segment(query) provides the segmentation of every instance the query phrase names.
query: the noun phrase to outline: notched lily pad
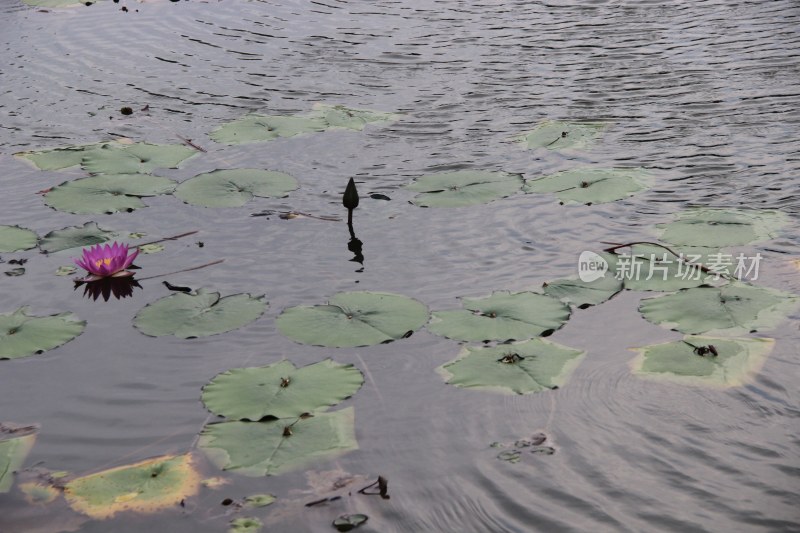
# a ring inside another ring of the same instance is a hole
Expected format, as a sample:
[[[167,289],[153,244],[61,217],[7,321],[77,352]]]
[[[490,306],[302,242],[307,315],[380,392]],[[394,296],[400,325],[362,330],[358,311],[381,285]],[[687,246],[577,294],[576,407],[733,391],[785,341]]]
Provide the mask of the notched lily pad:
[[[788,314],[797,307],[798,300],[796,296],[774,289],[754,286],[738,283],[732,283],[721,287],[699,287],[682,290],[674,294],[642,300],[639,309],[645,319],[657,325],[690,334],[708,333],[713,334],[735,335],[774,328],[786,318]]]
[[[73,509],[96,519],[107,519],[119,512],[126,511],[142,513],[152,513],[178,505],[183,500],[196,494],[200,486],[200,477],[195,469],[189,454],[179,456],[163,456],[133,464],[117,467],[75,479],[66,484],[64,492],[66,499]]]
[[[212,462],[222,469],[250,476],[276,475],[306,466],[316,460],[330,459],[358,448],[354,432],[354,410],[350,407],[336,412],[316,414],[310,417],[257,422],[232,421],[206,425],[199,438],[198,447],[206,453]]]
[[[86,322],[78,319],[74,314],[69,312],[42,317],[27,315],[28,307],[22,307],[12,313],[0,314],[0,359],[16,359],[40,353],[58,347],[75,338],[83,332]]]
[[[183,145],[160,145],[145,143],[135,143],[112,141],[47,150],[26,152],[15,154],[31,161],[41,170],[57,170],[79,165],[91,174],[125,174],[148,173],[157,168],[175,168],[181,162],[198,152]]]
[[[562,387],[585,353],[544,339],[533,339],[522,343],[506,344],[489,348],[466,347],[458,359],[444,365],[440,369],[448,383],[459,387],[485,389],[508,393],[525,394],[550,390]]]
[[[359,109],[348,108],[342,105],[329,105],[318,103],[313,106],[314,111],[312,116],[319,116],[329,128],[341,128],[359,131],[363,130],[366,125],[372,123],[378,123],[393,122],[402,117],[399,114]]]
[[[616,254],[606,254],[602,256],[608,260],[610,272],[624,283],[625,288],[630,290],[670,292],[705,285],[719,285],[727,283],[727,275],[733,274],[733,267],[725,269],[722,264],[713,260],[715,256],[724,256],[718,250],[701,247],[690,247],[670,248],[676,255],[662,247],[649,244],[636,244],[628,248],[617,250]]]
[[[562,302],[550,296],[531,292],[512,293],[505,291],[498,291],[485,298],[464,298],[462,304],[465,309],[433,312],[428,328],[432,333],[456,340],[471,341],[490,341],[523,340],[542,335],[547,335],[563,326],[570,316],[570,308]]]
[[[352,365],[338,364],[329,359],[297,369],[290,361],[285,360],[263,367],[231,369],[218,375],[203,388],[202,400],[208,409],[215,414],[231,419],[257,421],[267,417],[284,418],[295,417],[334,405],[351,396],[360,388],[364,380],[360,371]]]
[[[575,148],[582,149],[590,147],[602,134],[609,124],[602,122],[581,122],[553,121],[549,120],[541,123],[534,129],[518,136],[515,140],[528,149],[543,148],[551,150],[557,150]]]
[[[420,193],[413,200],[414,204],[424,207],[460,207],[486,203],[511,195],[519,191],[523,183],[522,177],[518,174],[511,174],[503,172],[473,171],[456,171],[422,176],[412,183],[406,186],[406,189]]]
[[[639,355],[631,362],[634,374],[692,385],[700,385],[725,388],[739,386],[749,381],[757,372],[774,346],[774,340],[766,338],[724,338],[695,336],[689,335],[680,341],[651,345],[636,349]]]
[[[59,230],[55,230],[50,232],[43,237],[40,243],[40,249],[46,253],[53,253],[70,249],[87,247],[106,242],[119,237],[119,233],[101,228],[94,222],[88,222],[81,226],[67,227]]]
[[[623,289],[623,282],[615,277],[611,271],[607,271],[602,277],[589,281],[584,281],[580,279],[561,279],[548,282],[543,285],[543,292],[552,297],[580,308],[584,308],[602,303],[608,300]]]
[[[208,207],[236,207],[244,205],[254,197],[284,197],[290,192],[298,188],[298,181],[293,177],[284,173],[272,171],[253,169],[230,169],[226,170],[217,170],[196,176],[180,184],[174,194],[186,203]]]
[[[104,174],[61,183],[45,194],[45,203],[54,209],[77,214],[94,214],[124,212],[129,212],[146,206],[140,198],[170,193],[175,189],[176,183],[166,178],[144,174]]]
[[[0,225],[0,253],[7,253],[26,250],[35,247],[38,241],[38,235],[31,230],[15,226]]]
[[[661,237],[664,241],[679,245],[712,247],[716,248],[742,245],[771,239],[776,237],[779,231],[788,221],[788,217],[785,213],[775,210],[718,209],[710,208],[697,208],[679,213],[673,222],[656,225],[661,231]]]
[[[386,293],[358,291],[340,293],[331,298],[326,305],[290,307],[284,310],[276,321],[278,329],[285,335],[300,343],[332,347],[347,347],[368,346],[388,342],[402,338],[422,327],[428,319],[428,310],[422,303],[401,295]]]
[[[9,423],[0,423],[0,494],[8,492],[13,484],[15,471],[21,468],[35,441],[38,428],[37,426],[25,426]]]
[[[576,203],[589,204],[610,202],[623,199],[652,186],[653,180],[652,175],[641,168],[580,168],[560,172],[534,180],[528,180],[522,190],[527,193],[554,193],[562,203]]]
[[[212,132],[209,136],[216,142],[228,144],[236,144],[271,140],[280,137],[290,137],[306,133],[319,132],[324,131],[328,126],[322,116],[290,116],[250,114],[226,124]]]
[[[200,289],[195,293],[176,293],[149,304],[137,313],[134,319],[134,326],[146,335],[157,337],[171,335],[181,338],[191,338],[209,336],[237,329],[255,320],[262,315],[267,305],[264,296],[253,297],[249,294],[236,294],[220,298],[220,293]]]

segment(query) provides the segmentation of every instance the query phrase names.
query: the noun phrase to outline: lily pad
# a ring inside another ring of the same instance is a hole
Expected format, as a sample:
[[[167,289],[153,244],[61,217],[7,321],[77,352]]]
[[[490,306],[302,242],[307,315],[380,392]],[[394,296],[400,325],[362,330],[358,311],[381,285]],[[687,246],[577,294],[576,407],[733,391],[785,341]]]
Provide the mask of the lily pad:
[[[580,308],[584,308],[605,302],[623,289],[623,282],[615,277],[612,272],[606,272],[604,276],[591,281],[585,281],[578,279],[562,279],[548,282],[543,285],[543,290],[545,294]]]
[[[679,245],[713,247],[737,246],[775,238],[779,230],[788,222],[788,217],[785,213],[775,210],[716,209],[708,208],[698,208],[679,213],[673,222],[656,225],[661,231],[661,237],[664,241]]]
[[[518,174],[511,174],[503,172],[471,171],[456,171],[422,176],[411,184],[407,185],[406,189],[420,193],[412,200],[414,204],[424,207],[460,207],[486,203],[511,195],[519,191],[523,183],[522,177]]]
[[[92,174],[140,174],[148,173],[157,168],[175,168],[183,161],[198,152],[191,148],[183,145],[160,145],[145,143],[124,144],[120,143],[104,143],[98,147],[86,152],[81,161],[81,167]]]
[[[270,505],[276,501],[276,497],[271,494],[256,494],[245,497],[243,503],[243,507],[248,508],[253,508],[264,507]]]
[[[360,526],[368,520],[368,516],[363,514],[350,514],[340,516],[333,521],[332,524],[335,529],[340,532],[345,532],[350,531]]]
[[[220,293],[200,289],[194,293],[176,293],[149,304],[137,313],[134,319],[134,326],[146,335],[157,337],[171,335],[181,338],[191,338],[209,336],[237,329],[255,320],[263,314],[267,304],[263,296],[254,297],[249,294],[236,294],[220,298]]]
[[[38,317],[27,314],[28,307],[22,307],[12,313],[0,314],[0,359],[17,359],[44,352],[62,345],[78,336],[83,332],[86,322],[78,319],[75,315],[69,312],[47,316]]]
[[[431,321],[428,328],[432,333],[453,339],[467,341],[491,341],[522,340],[551,333],[563,326],[570,316],[570,307],[551,296],[530,292],[511,293],[504,291],[499,291],[486,298],[464,298],[462,303],[465,309],[433,312]]]
[[[544,339],[533,339],[522,343],[506,344],[489,348],[466,347],[459,358],[440,367],[448,383],[460,387],[486,389],[509,393],[524,394],[544,391],[562,387],[585,353]]]
[[[100,227],[94,222],[88,222],[82,226],[69,227],[58,230],[51,231],[43,237],[40,243],[40,249],[47,253],[52,253],[77,248],[81,248],[103,243],[118,237],[118,233],[113,231],[104,229]]]
[[[73,509],[96,519],[106,519],[122,511],[129,511],[141,513],[152,513],[178,505],[183,500],[196,494],[200,486],[200,477],[195,469],[189,454],[179,456],[164,456],[146,460],[135,464],[118,467],[75,479],[66,484],[64,492],[66,499]]]
[[[630,290],[671,292],[687,288],[698,287],[705,284],[721,284],[726,282],[725,274],[732,274],[733,267],[726,273],[721,267],[721,263],[716,263],[711,259],[716,255],[721,257],[719,250],[701,247],[689,247],[671,248],[677,256],[662,247],[648,244],[637,244],[625,249],[619,249],[615,255],[603,254],[610,264],[609,271],[623,281],[625,288]],[[702,266],[711,270],[707,272],[702,270]]]
[[[283,197],[298,187],[298,183],[295,178],[287,174],[279,172],[254,169],[230,169],[226,170],[217,170],[196,176],[180,184],[176,191],[175,195],[186,203],[208,207],[236,207],[244,205],[254,197]]]
[[[269,417],[282,418],[295,417],[334,405],[351,396],[360,388],[364,380],[360,371],[352,365],[342,365],[328,359],[298,369],[290,362],[285,360],[264,367],[232,369],[219,374],[203,388],[202,399],[207,408],[215,414],[231,419],[256,421]]]
[[[354,411],[352,407],[329,413],[320,413],[313,416],[291,420],[281,419],[262,422],[251,422],[233,421],[207,425],[199,437],[198,447],[206,453],[214,464],[223,469],[249,476],[275,475],[303,467],[316,460],[329,459],[358,448],[354,432]]]
[[[166,178],[144,174],[105,174],[61,183],[45,194],[45,203],[54,209],[77,214],[93,214],[123,212],[129,212],[145,206],[142,197],[154,196],[172,192],[176,185],[174,181]]]
[[[229,533],[257,533],[263,527],[263,523],[260,519],[252,517],[243,517],[232,520],[230,524]]]
[[[554,193],[564,203],[576,203],[589,204],[610,202],[623,199],[651,186],[653,182],[651,174],[641,168],[580,168],[560,172],[538,179],[526,182],[523,191],[527,193]]]
[[[42,170],[58,170],[75,166],[80,164],[86,152],[97,148],[104,143],[92,143],[92,144],[72,146],[68,147],[52,149],[23,152],[14,155],[29,160],[38,168]],[[23,0],[30,5],[41,5],[44,7],[58,7],[77,3],[73,0]],[[45,2],[43,3],[31,3],[33,2]]]
[[[28,482],[24,483],[20,483],[19,487],[25,496],[26,501],[33,505],[44,505],[53,501],[60,495],[60,491],[52,486],[34,482]]]
[[[216,142],[228,144],[236,144],[271,140],[280,137],[290,137],[301,134],[324,131],[328,126],[322,116],[282,116],[251,114],[226,124],[211,133],[210,137]]]
[[[329,128],[341,128],[359,131],[363,130],[366,125],[372,123],[391,122],[397,120],[402,116],[398,114],[367,110],[349,108],[341,105],[329,105],[318,103],[314,105],[314,111],[313,116],[319,116]]]
[[[632,362],[633,372],[638,375],[693,385],[703,385],[715,387],[731,387],[743,385],[760,369],[774,345],[774,340],[765,338],[725,338],[693,336],[689,335],[680,341],[651,345],[636,349],[638,355]],[[709,347],[713,347],[713,352],[709,352]]]
[[[543,148],[551,150],[558,150],[574,148],[582,149],[590,147],[602,134],[609,124],[601,122],[572,122],[552,121],[548,120],[541,123],[534,129],[519,136],[515,139],[528,149]]]
[[[721,287],[699,287],[683,290],[666,296],[646,299],[640,304],[639,309],[645,319],[653,323],[685,333],[694,334],[703,333],[733,335],[774,328],[786,318],[787,314],[797,307],[798,300],[796,296],[773,289],[737,283],[732,283]]]
[[[8,492],[13,484],[14,476],[15,471],[21,468],[36,439],[37,426],[21,426],[14,424],[1,423],[0,426],[0,494]]]
[[[285,309],[278,317],[276,321],[278,329],[285,335],[300,343],[332,347],[347,347],[368,346],[393,341],[409,335],[424,325],[428,318],[428,310],[422,303],[401,295],[386,293],[359,291],[340,293],[331,298],[327,305],[307,306],[299,306]]]
[[[27,250],[35,247],[38,241],[38,235],[31,230],[15,226],[0,225],[0,252],[13,252]]]

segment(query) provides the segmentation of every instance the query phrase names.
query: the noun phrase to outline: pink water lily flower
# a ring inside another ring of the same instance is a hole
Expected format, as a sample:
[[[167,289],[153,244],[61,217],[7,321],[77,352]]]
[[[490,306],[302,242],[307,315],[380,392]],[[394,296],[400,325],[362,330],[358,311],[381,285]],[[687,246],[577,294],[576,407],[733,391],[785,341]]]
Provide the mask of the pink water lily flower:
[[[107,244],[103,246],[99,244],[83,250],[83,258],[73,260],[78,266],[86,270],[90,274],[82,281],[95,281],[103,278],[132,276],[134,274],[126,270],[131,264],[140,251],[136,249],[130,255],[128,245],[120,244],[115,241],[111,246]]]

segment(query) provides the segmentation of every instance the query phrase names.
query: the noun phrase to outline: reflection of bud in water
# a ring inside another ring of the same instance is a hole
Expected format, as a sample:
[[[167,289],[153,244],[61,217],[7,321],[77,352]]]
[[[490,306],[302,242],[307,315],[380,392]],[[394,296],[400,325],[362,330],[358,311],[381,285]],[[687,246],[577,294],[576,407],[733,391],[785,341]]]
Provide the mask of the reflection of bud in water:
[[[104,301],[108,301],[112,295],[117,299],[120,299],[132,296],[134,287],[141,288],[138,282],[131,277],[109,277],[98,280],[88,282],[80,280],[75,282],[75,289],[83,285],[84,289],[84,296],[96,300],[102,296]]]
[[[353,178],[350,178],[343,196],[343,204],[348,210],[352,210],[356,208],[359,204],[359,198],[355,184]]]

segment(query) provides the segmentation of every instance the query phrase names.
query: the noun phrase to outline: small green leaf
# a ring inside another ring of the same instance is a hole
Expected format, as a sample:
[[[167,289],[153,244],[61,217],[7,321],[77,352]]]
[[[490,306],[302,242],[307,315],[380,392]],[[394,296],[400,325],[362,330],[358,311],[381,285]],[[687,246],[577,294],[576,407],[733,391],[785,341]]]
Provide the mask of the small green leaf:
[[[589,204],[610,202],[623,199],[651,186],[653,182],[652,176],[642,168],[580,168],[560,172],[534,180],[528,180],[522,190],[527,193],[554,193],[564,203],[576,203]]]
[[[244,205],[254,197],[284,197],[290,192],[298,188],[298,183],[295,178],[287,174],[279,172],[254,169],[231,169],[227,170],[217,170],[196,176],[180,184],[174,194],[186,203],[208,207],[236,207]]]
[[[203,388],[202,400],[208,409],[218,415],[233,419],[257,421],[269,416],[277,418],[295,417],[334,405],[351,396],[360,388],[364,380],[360,371],[351,365],[342,365],[328,359],[298,369],[290,362],[285,360],[264,367],[231,369],[218,375]]]
[[[36,233],[28,229],[22,228],[18,226],[12,226],[0,225],[0,252],[6,253],[27,250],[35,247],[38,241],[38,237]]]
[[[335,529],[340,532],[347,532],[360,526],[368,520],[368,516],[363,514],[351,514],[349,515],[343,515],[335,519],[332,524]]]
[[[77,272],[77,268],[73,266],[61,266],[56,270],[55,274],[59,276],[67,276],[75,274]]]
[[[276,497],[271,494],[255,494],[244,498],[244,507],[249,508],[253,508],[264,507],[270,505],[276,501]]]
[[[170,179],[143,174],[105,174],[62,183],[45,194],[45,203],[54,209],[77,214],[94,214],[124,212],[129,212],[145,206],[140,198],[173,192],[176,184]]]
[[[523,340],[552,332],[562,327],[570,315],[570,307],[550,296],[529,292],[512,293],[504,291],[497,291],[487,298],[463,298],[464,310],[439,311],[432,313],[432,319],[428,327],[432,333],[456,340],[473,341],[495,340],[499,341],[514,340]]]
[[[75,338],[83,332],[86,322],[80,320],[72,313],[64,313],[40,317],[28,315],[26,307],[22,307],[12,313],[0,314],[0,359],[16,359],[40,353],[58,347]]]
[[[469,171],[458,171],[422,176],[411,184],[406,186],[406,189],[420,193],[414,198],[413,203],[423,207],[460,207],[486,203],[511,195],[519,191],[523,183],[522,177],[518,174],[511,174],[503,172]]]
[[[642,300],[639,309],[645,319],[653,323],[685,333],[694,334],[706,333],[715,334],[734,335],[773,328],[786,319],[787,314],[797,307],[798,300],[796,296],[773,289],[753,286],[740,283],[733,283],[720,287],[699,287],[682,290],[674,294]]]
[[[716,248],[742,245],[776,238],[779,231],[788,221],[788,217],[784,212],[773,210],[718,209],[706,208],[697,208],[679,213],[673,222],[656,225],[661,231],[661,237],[664,241],[678,245],[697,246]]]
[[[232,520],[230,524],[229,533],[257,533],[262,528],[263,524],[260,519],[253,517],[243,517]]]
[[[544,391],[562,387],[585,353],[544,339],[533,339],[522,343],[505,344],[489,348],[466,347],[458,359],[444,365],[441,369],[445,375],[447,383],[466,388],[476,388],[520,394],[525,394]]]
[[[248,476],[276,475],[306,466],[314,461],[334,458],[348,451],[358,448],[354,433],[354,410],[350,407],[339,411],[315,414],[314,416],[300,419],[283,419],[261,422],[232,421],[206,425],[199,438],[198,445],[218,467]]]
[[[567,122],[547,120],[541,123],[534,129],[519,136],[515,139],[525,147],[530,149],[541,148],[552,150],[558,150],[575,148],[582,149],[590,147],[602,134],[609,125],[608,123],[598,122]]]
[[[161,244],[154,243],[150,244],[145,244],[137,247],[140,253],[147,254],[151,254],[160,252],[165,250],[165,246]]]
[[[639,355],[632,362],[633,372],[637,375],[692,385],[700,385],[716,387],[730,387],[739,386],[749,381],[761,367],[774,345],[774,340],[765,338],[729,338],[686,336],[683,340],[660,344],[651,345],[636,349]],[[716,355],[708,350],[708,346],[713,346]]]
[[[428,312],[426,306],[415,300],[398,294],[356,291],[340,293],[331,298],[327,305],[292,307],[284,310],[275,321],[280,332],[298,342],[320,346],[337,347],[353,347],[374,345],[399,339],[419,329],[428,319]]]
[[[263,314],[267,304],[263,296],[255,297],[248,294],[236,294],[221,298],[219,293],[200,289],[195,294],[185,293],[177,293],[164,297],[140,310],[134,318],[134,326],[146,335],[157,337],[158,336],[173,335],[180,338],[191,338],[209,336],[237,329],[255,320]]]

